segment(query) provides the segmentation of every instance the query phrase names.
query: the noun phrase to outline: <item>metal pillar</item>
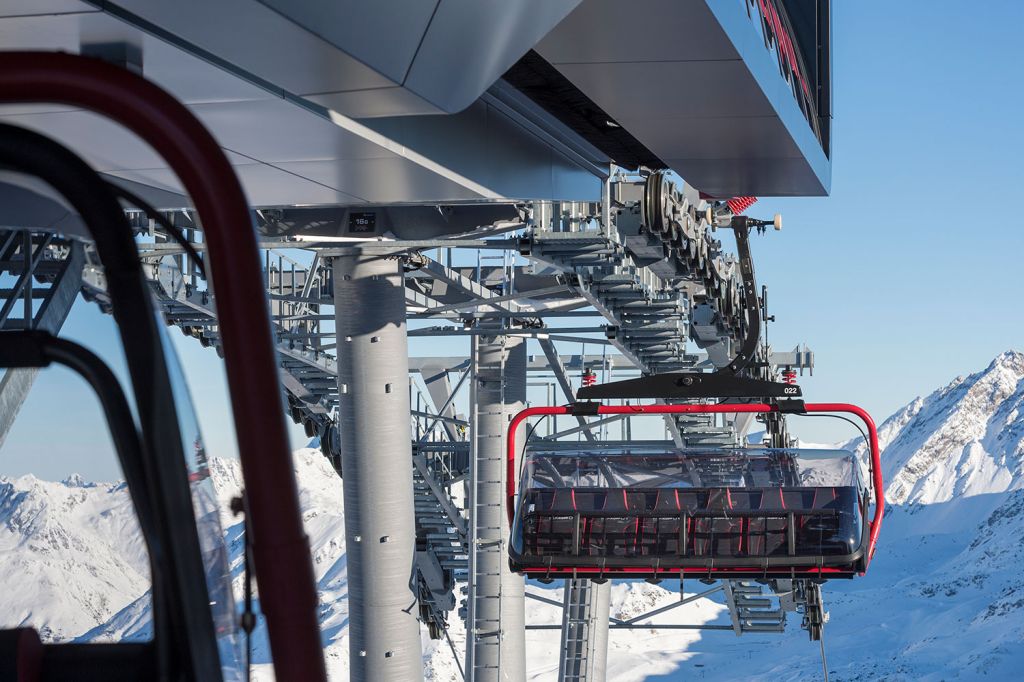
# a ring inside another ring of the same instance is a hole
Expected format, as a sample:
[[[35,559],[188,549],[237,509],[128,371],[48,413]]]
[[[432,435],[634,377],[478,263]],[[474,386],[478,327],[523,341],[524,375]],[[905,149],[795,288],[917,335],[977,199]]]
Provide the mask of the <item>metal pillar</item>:
[[[415,538],[407,342],[403,274],[398,260],[366,255],[355,248],[333,260],[338,354],[339,414],[347,553],[350,652],[350,680],[374,682],[411,681],[423,679],[417,598],[413,589]]]
[[[611,582],[601,584],[592,583],[591,588],[592,597],[591,612],[593,619],[590,630],[589,655],[591,659],[590,674],[587,682],[603,682],[606,678],[608,646]]]
[[[587,580],[566,580],[563,598],[563,615],[561,649],[561,660],[559,668],[559,682],[603,682],[606,674],[609,614],[610,583],[597,584]]]
[[[27,292],[27,316],[21,317],[21,329],[40,329],[56,335],[67,318],[81,288],[84,259],[83,244],[73,239],[67,243],[67,254],[49,289],[36,293],[36,297],[43,302],[38,311],[32,316],[32,280],[33,270],[31,252],[31,234],[25,231],[22,252],[23,267],[19,281]],[[0,447],[2,447],[39,372],[36,368],[11,368],[4,371],[0,379]],[[0,329],[6,328],[8,320],[4,317],[0,322]],[[6,255],[0,254],[6,260],[11,260],[12,248]],[[11,296],[17,296],[21,292],[14,292]],[[0,235],[11,235],[9,231]]]
[[[526,385],[526,345],[523,339],[503,336],[497,330],[495,336],[483,335],[474,337],[472,342],[473,378],[471,401],[471,467],[469,505],[470,519],[470,577],[468,601],[466,674],[469,682],[519,682],[525,679],[525,652],[524,579],[510,572],[507,559],[508,534],[504,507],[505,469],[504,463],[506,430],[511,416],[525,403]]]
[[[21,408],[29,393],[39,372],[37,368],[24,368],[20,369],[11,368],[4,370],[0,379],[0,447],[2,447],[11,428],[16,420]]]

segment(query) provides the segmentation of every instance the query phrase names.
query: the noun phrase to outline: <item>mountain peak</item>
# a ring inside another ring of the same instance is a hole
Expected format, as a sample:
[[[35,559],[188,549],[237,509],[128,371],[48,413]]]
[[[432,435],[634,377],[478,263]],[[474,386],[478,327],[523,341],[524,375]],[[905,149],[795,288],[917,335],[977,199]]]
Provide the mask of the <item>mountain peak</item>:
[[[957,379],[923,399],[917,399],[887,420],[879,430],[887,483],[887,497],[894,503],[916,502],[923,503],[944,502],[956,497],[1007,491],[1024,486],[1024,353],[1009,349],[995,358],[985,370]]]
[[[96,487],[95,483],[85,480],[79,473],[72,473],[60,482],[67,487],[82,488]]]
[[[1003,352],[996,357],[989,366],[988,370],[999,368],[1005,368],[1024,376],[1024,352],[1012,349]]]

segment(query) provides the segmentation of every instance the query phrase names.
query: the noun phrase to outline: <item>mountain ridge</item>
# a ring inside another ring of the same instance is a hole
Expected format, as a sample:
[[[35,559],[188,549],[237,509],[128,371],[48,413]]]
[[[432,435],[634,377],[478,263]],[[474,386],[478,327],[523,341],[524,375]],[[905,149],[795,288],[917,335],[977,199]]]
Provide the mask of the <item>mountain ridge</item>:
[[[890,506],[871,573],[854,581],[829,581],[824,601],[832,616],[825,635],[832,681],[868,679],[902,680],[1001,679],[1016,676],[1024,662],[1024,466],[1024,353],[1008,350],[979,372],[960,377],[899,409],[879,427]],[[15,479],[0,478],[0,549],[7,557],[0,567],[0,584],[12,586],[0,600],[6,624],[33,624],[51,641],[96,641],[150,636],[145,556],[124,483],[91,483],[73,475],[56,484],[25,476]],[[610,638],[607,679],[619,681],[713,679],[821,679],[819,654],[792,617],[785,635],[734,635],[729,632],[615,630]],[[317,450],[302,449],[294,453],[304,523],[312,545],[314,567],[321,596],[320,614],[327,664],[333,680],[348,678],[347,570],[341,480]],[[242,591],[242,522],[226,509],[243,484],[238,462],[213,458],[209,465],[222,510],[221,519],[232,558],[235,593]],[[622,618],[678,599],[678,593],[647,583],[615,583],[612,594],[612,616]],[[556,678],[559,640],[542,631],[528,631],[527,666],[531,681]],[[428,680],[458,680],[458,665],[447,642],[424,638],[424,670]],[[729,623],[723,604],[703,598],[657,618],[657,622]],[[262,621],[254,634],[255,679],[271,680],[269,647]],[[528,623],[559,623],[559,609],[528,599]],[[449,633],[460,654],[465,650],[465,627],[453,613]],[[561,589],[529,584],[527,589],[559,602]]]
[[[897,504],[943,502],[953,498],[1016,489],[1024,484],[1024,353],[1012,350],[1000,354],[982,371],[959,377],[923,398],[919,397],[884,421],[879,428],[879,440],[884,452],[883,463],[887,500]]]

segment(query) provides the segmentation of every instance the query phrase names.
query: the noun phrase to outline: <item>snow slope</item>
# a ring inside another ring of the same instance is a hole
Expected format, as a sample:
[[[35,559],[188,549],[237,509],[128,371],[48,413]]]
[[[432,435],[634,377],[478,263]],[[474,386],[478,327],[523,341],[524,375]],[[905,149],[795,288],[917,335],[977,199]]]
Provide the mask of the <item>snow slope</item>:
[[[832,680],[883,680],[1019,679],[1024,665],[1024,445],[1024,355],[1008,351],[985,369],[913,401],[880,427],[890,509],[870,575],[850,582],[828,582],[823,593],[830,615],[825,644]],[[148,631],[145,558],[123,484],[87,484],[77,479],[51,484],[27,477],[0,481],[0,584],[14,586],[0,594],[3,622],[36,624],[50,640],[145,636]],[[720,631],[616,630],[610,634],[609,681],[822,679],[819,646],[809,642],[794,616],[785,635],[736,635]],[[340,480],[316,449],[294,453],[305,523],[312,542],[325,650],[332,679],[348,679],[347,578]],[[678,599],[677,592],[644,583],[614,583],[611,615],[624,618]],[[527,632],[529,680],[557,679],[558,635],[550,630]],[[447,642],[424,637],[424,667],[427,680],[460,680],[456,661]],[[658,617],[661,622],[728,623],[723,606],[706,598]],[[237,462],[214,459],[210,470],[224,509],[241,486]],[[236,591],[241,587],[241,524],[226,511],[221,519],[232,551]],[[261,625],[255,634],[256,679],[271,679],[266,633]],[[527,618],[529,623],[558,623],[558,608],[528,599]],[[465,645],[465,628],[453,617],[450,634],[461,659]],[[561,589],[530,584],[527,589],[560,602]]]
[[[318,450],[306,449],[295,452],[296,473],[300,484],[304,520],[313,548],[314,566],[321,598],[321,625],[330,679],[343,680],[348,679],[347,578],[343,518],[340,512],[343,496],[341,481]],[[683,634],[639,630],[617,634],[611,648],[608,667],[616,673],[611,679],[636,682],[674,670],[680,661],[688,658],[687,643],[699,639],[699,632]],[[427,680],[445,681],[461,679],[458,669],[465,651],[465,627],[458,618],[452,617],[449,635],[460,657],[457,663],[447,642],[431,640],[423,630],[424,668]],[[615,584],[611,600],[613,616],[630,617],[678,599],[678,594],[645,583]],[[556,678],[559,646],[558,632],[532,631],[527,634],[528,672],[530,680],[548,680]],[[706,599],[685,606],[659,620],[669,623],[674,618],[693,623],[707,622],[721,615],[725,608]],[[527,600],[527,622],[556,624],[561,622],[560,609],[534,600]],[[254,660],[260,664],[255,680],[272,680],[264,629],[257,630]],[[238,480],[237,463],[221,460],[213,474],[219,490],[227,479]],[[531,584],[528,589],[556,601],[561,601],[561,590]]]
[[[13,479],[0,478],[0,597],[0,613],[5,626],[30,624],[38,628],[44,638],[51,641],[67,641],[106,622],[145,591],[149,584],[149,571],[146,554],[126,486],[122,483],[87,483],[74,475],[58,483],[42,481],[28,475]]]

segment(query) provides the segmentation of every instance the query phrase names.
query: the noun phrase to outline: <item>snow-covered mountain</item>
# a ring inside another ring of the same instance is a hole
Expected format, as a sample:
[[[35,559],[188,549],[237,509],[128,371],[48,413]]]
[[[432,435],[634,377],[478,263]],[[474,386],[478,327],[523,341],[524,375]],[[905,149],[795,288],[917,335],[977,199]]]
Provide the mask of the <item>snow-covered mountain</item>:
[[[146,550],[137,525],[127,487],[122,483],[87,483],[75,475],[60,482],[48,482],[29,475],[13,479],[0,478],[0,620],[6,627],[29,623],[37,627],[45,639],[53,641],[69,640],[108,621],[124,607],[139,598],[148,586],[149,574]]]
[[[0,593],[0,619],[1,623],[32,625],[49,641],[105,641],[148,637],[151,633],[148,574],[144,550],[124,484],[90,484],[74,479],[52,484],[25,477],[0,483],[2,585],[13,588]],[[330,679],[348,679],[347,578],[341,481],[318,449],[303,449],[294,453],[304,523],[312,545],[314,565],[321,599],[320,618]],[[700,639],[699,633],[678,633],[641,630],[618,634],[611,645],[610,667],[616,680],[638,681],[669,672],[689,656],[687,645]],[[626,618],[678,599],[678,594],[644,583],[614,585],[611,615]],[[556,678],[559,640],[546,631],[528,633],[530,679],[542,680]],[[430,640],[424,631],[424,664],[427,680],[459,680],[458,666],[447,642]],[[241,474],[236,460],[210,459],[211,476],[224,511],[241,488]],[[230,547],[236,595],[242,592],[242,522],[225,511],[221,520]],[[723,616],[724,606],[702,599],[656,620],[670,622],[674,618],[700,624]],[[253,660],[256,664],[255,680],[272,680],[268,642],[262,621],[254,634]],[[528,622],[556,624],[562,619],[558,608],[532,600],[527,602]],[[465,644],[465,628],[453,617],[450,636],[461,657]],[[528,588],[560,602],[561,590],[532,585]]]
[[[1024,355],[1009,351],[979,373],[957,379],[927,397],[916,399],[883,423],[880,432],[890,508],[870,575],[856,580],[830,582],[823,591],[830,615],[825,645],[832,680],[1017,679],[1024,666],[1024,456]],[[24,477],[0,482],[0,584],[14,587],[0,592],[0,621],[36,625],[49,640],[106,639],[145,635],[149,624],[145,556],[123,484],[87,484],[76,478],[55,484]],[[722,631],[616,630],[610,635],[609,681],[821,679],[821,655],[792,618],[786,635],[736,635]],[[317,450],[307,449],[294,453],[304,519],[312,544],[321,602],[321,624],[331,679],[348,679],[347,572],[343,526],[341,481]],[[612,615],[624,618],[679,598],[677,593],[645,583],[613,584]],[[529,679],[556,680],[559,639],[549,631],[527,632]],[[456,661],[446,641],[430,641],[424,633],[424,668],[428,680],[460,680]],[[704,598],[655,619],[662,622],[728,623],[724,606]],[[211,474],[224,510],[242,482],[236,461],[212,460]],[[241,587],[241,523],[225,511],[221,519],[232,552],[236,591]],[[258,679],[271,679],[265,630],[255,632],[254,653]],[[528,599],[527,618],[529,623],[558,623],[558,608]],[[450,634],[460,657],[466,643],[463,625],[453,616]],[[559,602],[560,589],[531,584],[527,587]]]
[[[1009,351],[1000,355],[984,370],[966,377],[960,377],[926,397],[916,399],[885,421],[879,429],[880,445],[885,450],[884,465],[887,500],[895,504],[944,502],[974,495],[1003,492],[1024,487],[1024,353]]]

